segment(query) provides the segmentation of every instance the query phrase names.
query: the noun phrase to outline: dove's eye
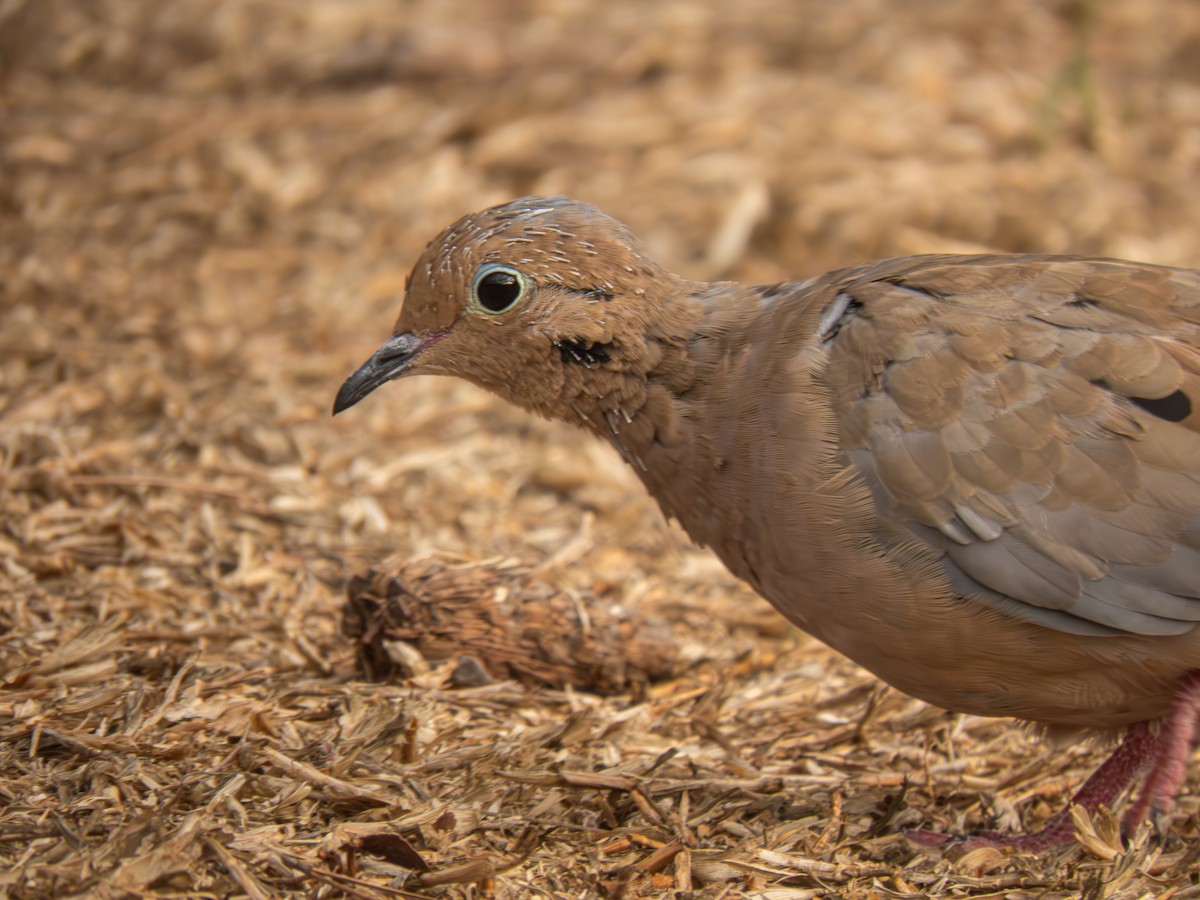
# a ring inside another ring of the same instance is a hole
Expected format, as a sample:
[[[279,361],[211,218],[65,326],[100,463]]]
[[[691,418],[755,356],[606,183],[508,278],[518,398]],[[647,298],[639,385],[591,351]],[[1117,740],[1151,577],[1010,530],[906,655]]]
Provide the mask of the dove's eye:
[[[472,302],[485,312],[496,314],[504,312],[514,306],[526,293],[526,281],[523,275],[511,267],[494,264],[482,267],[476,275],[472,287]]]

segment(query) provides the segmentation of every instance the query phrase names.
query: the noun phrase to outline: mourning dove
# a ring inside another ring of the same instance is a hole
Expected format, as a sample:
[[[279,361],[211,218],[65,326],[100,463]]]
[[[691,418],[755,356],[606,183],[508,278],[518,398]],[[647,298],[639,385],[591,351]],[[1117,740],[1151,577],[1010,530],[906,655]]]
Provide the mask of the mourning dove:
[[[1182,782],[1200,705],[1200,531],[1200,272],[1116,260],[1040,255],[921,256],[869,262],[803,281],[762,286],[688,281],[653,262],[627,228],[593,207],[567,198],[530,197],[470,215],[441,232],[416,263],[392,338],[343,384],[333,410],[340,413],[385,382],[415,373],[462,377],[536,414],[574,424],[609,442],[633,468],[662,509],[792,622],[900,690],[949,711],[1022,719],[1058,729],[1125,730],[1125,739],[1073,799],[1089,810],[1114,803],[1139,776],[1145,785],[1125,817],[1127,828],[1170,806]],[[980,838],[1028,852],[1072,840],[1074,832],[1065,810],[1032,835]],[[921,831],[915,838],[935,844],[944,837]]]

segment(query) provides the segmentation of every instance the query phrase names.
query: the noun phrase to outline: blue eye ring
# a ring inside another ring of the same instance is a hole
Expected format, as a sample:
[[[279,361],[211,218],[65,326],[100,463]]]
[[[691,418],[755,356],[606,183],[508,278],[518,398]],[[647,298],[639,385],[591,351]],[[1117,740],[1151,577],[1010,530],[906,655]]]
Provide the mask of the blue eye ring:
[[[488,315],[497,315],[508,311],[524,298],[528,289],[527,278],[513,267],[502,264],[488,264],[480,268],[476,274],[471,286],[470,304]]]

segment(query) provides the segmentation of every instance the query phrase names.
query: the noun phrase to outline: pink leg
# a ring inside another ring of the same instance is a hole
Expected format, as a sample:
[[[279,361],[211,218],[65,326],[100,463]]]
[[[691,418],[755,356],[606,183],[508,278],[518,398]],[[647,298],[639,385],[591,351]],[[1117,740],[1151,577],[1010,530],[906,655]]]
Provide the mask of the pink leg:
[[[1174,699],[1171,712],[1156,730],[1147,721],[1131,726],[1117,749],[1081,787],[1064,810],[1056,814],[1039,830],[1027,835],[1006,835],[992,831],[961,837],[925,830],[908,831],[906,836],[919,846],[938,847],[953,844],[968,849],[983,846],[1033,853],[1072,842],[1076,838],[1069,808],[1077,804],[1090,813],[1095,813],[1101,805],[1111,808],[1133,781],[1148,772],[1144,787],[1121,821],[1126,833],[1131,833],[1154,811],[1170,812],[1174,805],[1174,799],[1186,775],[1186,765],[1200,722],[1200,671],[1194,671],[1183,679]]]
[[[1132,781],[1146,771],[1159,752],[1159,738],[1142,722],[1130,728],[1122,742],[1104,763],[1087,779],[1064,809],[1057,813],[1038,831],[1025,835],[1005,835],[991,830],[962,838],[922,829],[908,832],[906,836],[916,844],[933,847],[954,843],[968,849],[983,846],[1010,848],[1019,852],[1035,853],[1071,842],[1075,837],[1074,828],[1070,815],[1070,806],[1079,805],[1093,813],[1102,805],[1112,808],[1115,802]]]
[[[1194,742],[1197,724],[1200,714],[1200,673],[1194,672],[1185,678],[1174,700],[1172,711],[1163,724],[1158,737],[1160,747],[1149,775],[1137,800],[1129,809],[1123,819],[1124,828],[1131,833],[1154,810],[1168,813],[1173,809],[1175,797],[1186,775],[1186,763]]]

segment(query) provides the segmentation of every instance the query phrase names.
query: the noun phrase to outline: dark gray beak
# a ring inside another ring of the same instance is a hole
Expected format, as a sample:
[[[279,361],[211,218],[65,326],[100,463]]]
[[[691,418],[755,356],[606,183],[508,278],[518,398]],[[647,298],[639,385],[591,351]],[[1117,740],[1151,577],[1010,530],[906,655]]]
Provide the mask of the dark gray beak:
[[[338,392],[333,407],[333,415],[337,414],[353,406],[382,384],[403,376],[409,371],[413,359],[431,341],[404,332],[391,338],[355,372],[346,379]]]

